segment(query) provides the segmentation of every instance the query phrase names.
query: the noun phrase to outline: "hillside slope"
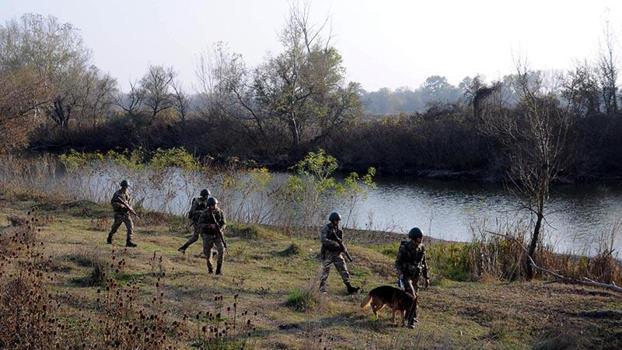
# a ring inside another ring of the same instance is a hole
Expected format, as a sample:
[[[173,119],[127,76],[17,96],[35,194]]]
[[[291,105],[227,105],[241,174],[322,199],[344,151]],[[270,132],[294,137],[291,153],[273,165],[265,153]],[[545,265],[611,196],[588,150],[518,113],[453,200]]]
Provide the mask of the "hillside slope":
[[[475,282],[458,282],[433,277],[435,266],[431,266],[433,285],[420,293],[419,324],[415,330],[392,326],[387,312],[382,313],[380,320],[374,320],[369,310],[362,311],[359,306],[367,291],[378,285],[396,283],[392,268],[393,257],[386,255],[373,243],[351,243],[349,248],[356,261],[349,265],[355,285],[363,285],[364,293],[352,296],[347,295],[336,271],[331,271],[328,296],[317,295],[319,242],[311,235],[286,236],[271,228],[232,224],[227,232],[229,249],[225,259],[224,276],[207,275],[204,259],[200,258],[201,242],[194,243],[185,256],[176,251],[189,235],[181,218],[154,213],[145,213],[137,223],[135,238],[138,248],[124,249],[124,228],[120,229],[112,246],[105,244],[106,233],[111,222],[109,209],[90,202],[56,202],[39,198],[8,198],[4,195],[0,199],[0,223],[4,228],[0,237],[7,237],[19,227],[9,227],[9,218],[26,217],[31,207],[39,208],[32,216],[40,230],[35,239],[42,242],[42,251],[50,260],[48,273],[51,279],[44,284],[60,307],[55,311],[66,323],[64,341],[68,344],[79,339],[85,344],[98,338],[111,316],[106,302],[118,302],[128,288],[133,290],[133,303],[162,317],[170,326],[165,343],[172,348],[238,348],[279,349],[315,349],[508,348],[622,348],[622,297],[601,290],[539,281],[529,283]],[[209,343],[209,327],[221,325],[234,340]],[[5,293],[11,288],[5,273],[0,286]],[[116,284],[107,290],[106,278],[112,278]],[[120,291],[118,296],[106,296],[110,289]],[[129,316],[115,315],[117,321]],[[177,333],[172,331],[174,327],[184,330]],[[232,330],[234,313],[236,329]],[[220,314],[215,322],[213,315]]]

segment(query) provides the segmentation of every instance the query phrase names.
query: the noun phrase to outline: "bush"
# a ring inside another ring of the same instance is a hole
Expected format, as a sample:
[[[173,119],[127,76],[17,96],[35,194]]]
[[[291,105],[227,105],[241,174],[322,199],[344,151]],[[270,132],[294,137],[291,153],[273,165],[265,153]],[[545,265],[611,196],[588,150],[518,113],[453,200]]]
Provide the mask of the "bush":
[[[182,147],[175,147],[168,149],[162,149],[158,148],[153,155],[149,164],[156,169],[162,169],[171,167],[175,167],[190,171],[194,171],[199,169],[200,165],[197,159],[195,159],[193,155],[188,152]]]
[[[314,309],[318,304],[318,295],[309,289],[299,289],[295,289],[289,293],[285,305],[291,308],[296,311],[300,312],[304,312]]]

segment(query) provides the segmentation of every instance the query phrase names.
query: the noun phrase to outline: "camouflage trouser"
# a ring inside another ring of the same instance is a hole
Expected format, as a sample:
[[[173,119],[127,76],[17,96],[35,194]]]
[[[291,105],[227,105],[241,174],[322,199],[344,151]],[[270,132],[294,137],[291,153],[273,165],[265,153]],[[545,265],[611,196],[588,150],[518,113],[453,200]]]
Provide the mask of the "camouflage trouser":
[[[129,213],[124,213],[118,212],[114,214],[114,220],[108,237],[112,237],[117,231],[121,224],[125,224],[127,231],[127,241],[131,241],[131,237],[133,233],[133,222],[131,218]]]
[[[216,234],[210,234],[202,233],[201,236],[203,240],[203,251],[207,261],[208,269],[211,271],[213,268],[211,261],[212,257],[211,250],[215,248],[217,254],[217,271],[220,270],[223,262],[224,246],[222,242]]]
[[[193,234],[188,240],[182,247],[184,250],[187,249],[187,248],[198,240],[200,234],[200,230],[197,228],[197,224],[196,223],[192,225],[193,229]]]
[[[402,282],[404,286],[404,291],[416,297],[417,297],[418,288],[419,274],[412,276],[406,276],[406,275],[402,278]],[[408,324],[412,324],[416,321],[417,315],[417,301],[413,306],[412,310],[407,311],[406,317]]]
[[[327,281],[329,274],[331,266],[334,264],[337,270],[340,274],[344,284],[349,284],[350,280],[350,277],[345,260],[340,252],[335,252],[325,251],[322,261],[322,267],[320,281],[320,291],[325,292],[327,287]]]

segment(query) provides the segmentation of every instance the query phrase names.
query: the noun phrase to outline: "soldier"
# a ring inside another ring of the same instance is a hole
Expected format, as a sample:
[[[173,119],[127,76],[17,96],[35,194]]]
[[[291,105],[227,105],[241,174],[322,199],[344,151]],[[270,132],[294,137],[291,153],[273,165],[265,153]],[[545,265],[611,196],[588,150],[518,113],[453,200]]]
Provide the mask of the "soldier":
[[[347,288],[347,293],[352,294],[359,291],[360,287],[353,287],[350,283],[350,276],[343,256],[344,250],[342,243],[343,236],[343,232],[339,227],[339,223],[341,219],[339,213],[334,212],[329,215],[329,223],[321,229],[320,237],[322,245],[321,248],[322,270],[320,280],[320,292],[327,293],[327,281],[329,274],[331,265],[334,264]]]
[[[192,244],[198,240],[200,233],[197,223],[200,216],[203,211],[207,209],[207,202],[211,192],[207,189],[203,189],[200,193],[200,197],[197,197],[192,200],[191,208],[188,213],[189,218],[191,221],[193,229],[193,234],[191,238],[183,245],[177,250],[185,254],[186,249]]]
[[[222,270],[223,256],[226,245],[222,233],[226,225],[225,218],[223,211],[217,207],[218,202],[216,198],[210,196],[207,201],[207,209],[202,211],[198,220],[198,225],[203,241],[203,251],[207,261],[208,272],[213,274],[213,267],[211,262],[212,254],[212,249],[215,248],[218,256],[217,258],[216,275],[222,275]]]
[[[425,256],[425,248],[422,242],[423,238],[423,233],[419,228],[415,227],[409,231],[408,236],[410,240],[402,241],[398,252],[395,264],[396,269],[399,275],[399,279],[402,283],[405,291],[416,297],[418,290],[418,285],[419,277],[423,276],[425,280],[425,287],[429,287],[428,269]],[[407,327],[414,328],[417,321],[416,305],[415,303],[413,310],[407,313]]]
[[[133,222],[129,214],[136,214],[130,204],[129,185],[128,181],[124,180],[120,184],[121,188],[115,192],[111,200],[111,204],[114,211],[114,221],[107,238],[107,243],[111,245],[113,236],[122,223],[125,224],[127,230],[126,243],[126,247],[136,247],[137,245],[132,242],[131,238],[133,231]]]

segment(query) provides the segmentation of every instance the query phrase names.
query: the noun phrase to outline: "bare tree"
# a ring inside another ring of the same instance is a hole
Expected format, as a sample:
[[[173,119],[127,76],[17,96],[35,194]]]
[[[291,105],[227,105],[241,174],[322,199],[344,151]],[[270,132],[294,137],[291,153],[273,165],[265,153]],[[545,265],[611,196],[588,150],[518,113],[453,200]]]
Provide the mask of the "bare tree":
[[[130,82],[130,90],[127,94],[120,92],[116,94],[115,100],[115,104],[128,114],[128,115],[133,116],[138,116],[142,110],[144,97],[144,92],[140,88],[136,82]]]
[[[486,133],[495,137],[503,147],[509,158],[508,175],[513,192],[521,199],[522,206],[532,214],[535,220],[528,250],[529,259],[537,260],[535,256],[536,248],[541,239],[542,226],[545,221],[545,206],[549,196],[551,184],[565,168],[570,161],[567,157],[568,137],[573,119],[567,108],[561,106],[553,93],[544,91],[540,76],[531,72],[523,65],[519,64],[514,79],[515,88],[521,99],[515,111],[505,108],[492,109],[480,115],[482,130]],[[527,279],[533,278],[533,267],[527,264]]]
[[[610,27],[609,21],[607,20],[604,31],[604,48],[603,48],[598,62],[599,72],[599,76],[604,107],[607,114],[612,114],[617,113],[617,80],[618,74],[617,59],[614,53],[615,48],[614,43],[615,39]]]
[[[189,112],[190,102],[189,98],[182,85],[179,81],[173,81],[171,84],[172,91],[172,96],[173,106],[179,116],[182,123],[185,123],[187,116]]]
[[[150,115],[150,122],[152,123],[161,112],[173,107],[173,97],[171,91],[172,84],[175,77],[175,74],[171,66],[167,68],[160,66],[150,66],[146,75],[141,79],[140,84],[143,96],[143,103]]]
[[[117,92],[117,81],[108,74],[101,74],[98,68],[91,65],[84,75],[82,84],[83,98],[81,109],[82,119],[90,120],[94,127],[100,119],[111,112],[111,108],[115,102],[114,97]]]
[[[218,41],[211,51],[201,55],[200,62],[196,70],[196,74],[201,86],[200,92],[203,102],[202,114],[205,116],[222,115],[242,121],[242,125],[249,130],[251,124],[259,131],[263,138],[267,138],[266,124],[269,116],[256,104],[252,79],[253,72],[249,71],[241,55],[230,51],[226,44]]]

